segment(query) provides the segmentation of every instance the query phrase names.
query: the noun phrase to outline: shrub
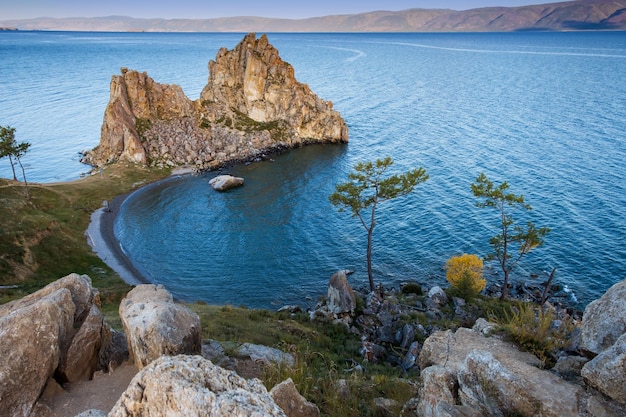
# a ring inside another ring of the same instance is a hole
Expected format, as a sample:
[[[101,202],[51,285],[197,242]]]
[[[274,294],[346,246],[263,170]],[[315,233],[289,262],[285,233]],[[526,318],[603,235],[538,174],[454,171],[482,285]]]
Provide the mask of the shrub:
[[[571,320],[561,320],[559,326],[554,325],[555,319],[553,309],[536,307],[529,303],[523,303],[513,309],[502,317],[498,317],[490,314],[490,320],[495,321],[508,336],[510,340],[517,344],[521,349],[534,354],[542,361],[545,368],[549,368],[556,363],[556,356],[559,350],[567,347],[570,343],[570,337],[575,327]]]
[[[401,292],[404,294],[414,294],[420,296],[423,294],[422,288],[420,284],[414,283],[408,283],[401,288]]]
[[[483,262],[478,256],[469,254],[465,254],[450,258],[446,264],[446,277],[448,281],[455,290],[459,296],[469,301],[476,297],[484,288],[486,284],[486,280],[482,277],[483,271]]]

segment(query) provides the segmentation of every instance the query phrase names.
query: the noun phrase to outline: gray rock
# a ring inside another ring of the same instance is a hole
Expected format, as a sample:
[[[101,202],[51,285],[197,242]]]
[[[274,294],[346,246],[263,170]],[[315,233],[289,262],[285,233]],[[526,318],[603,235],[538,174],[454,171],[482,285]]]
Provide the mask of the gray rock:
[[[626,331],[626,279],[612,286],[601,298],[589,304],[585,309],[582,322],[581,348],[599,355],[604,350],[610,348]]]
[[[354,292],[347,280],[345,270],[337,272],[330,278],[327,295],[327,304],[330,311],[335,314],[340,314],[347,313],[352,314],[356,307],[356,300]]]
[[[120,302],[119,313],[127,338],[130,355],[139,369],[163,355],[194,354],[201,354],[201,330],[199,316],[185,306],[175,303],[172,296],[164,287],[150,284],[144,284],[136,287],[128,293],[126,297]]]
[[[285,364],[289,366],[294,366],[295,362],[295,359],[293,355],[282,351],[278,349],[265,346],[248,343],[244,343],[236,348],[234,351],[234,356],[239,357],[244,357],[249,358],[254,361],[259,361],[267,365],[274,364]]]
[[[452,369],[437,365],[433,365],[425,369],[421,373],[421,378],[422,382],[419,391],[418,400],[415,406],[415,415],[422,417],[432,417],[441,415],[437,410],[439,403],[455,404],[457,397],[457,379],[456,374]]]
[[[419,357],[419,352],[420,346],[419,342],[415,341],[411,343],[411,344],[401,364],[402,368],[406,371],[414,367],[416,364]]]
[[[163,356],[151,362],[136,375],[109,414],[109,417],[192,416],[201,416],[212,417],[231,416],[235,417],[254,416],[263,417],[267,416],[286,417],[285,413],[276,404],[263,385],[258,379],[246,380],[232,371],[227,371],[198,356],[179,355],[177,356]]]
[[[626,405],[626,334],[624,334],[609,348],[603,351],[597,356],[582,367],[581,375],[587,383],[621,404]]]
[[[491,333],[496,329],[498,325],[495,323],[489,322],[485,319],[484,318],[480,318],[478,319],[477,319],[473,327],[472,326],[472,330],[487,336]]]
[[[107,414],[103,411],[95,409],[92,409],[84,411],[74,417],[107,417]]]
[[[418,408],[425,415],[437,416],[443,402],[452,406],[461,405],[487,416],[513,415],[526,416],[579,416],[579,405],[578,400],[584,393],[581,387],[562,380],[551,372],[539,369],[540,361],[529,353],[521,352],[515,347],[498,339],[484,336],[480,333],[467,329],[461,328],[456,331],[435,332],[426,340],[420,355],[420,364],[423,380]],[[454,413],[467,413],[467,409],[463,410],[454,408]]]
[[[92,289],[90,277],[84,275],[70,274],[23,298],[0,306],[0,356],[2,360],[0,367],[0,391],[1,407],[5,415],[18,416],[28,416],[50,378],[54,376],[63,379],[73,381],[90,378],[98,362],[99,333],[97,324],[102,322],[98,306],[93,303],[98,293]],[[81,345],[87,346],[84,350],[79,349]]]
[[[209,183],[214,190],[219,191],[224,191],[244,185],[244,179],[240,177],[236,177],[229,175],[220,175],[210,179]]]
[[[438,309],[445,305],[449,302],[449,298],[442,288],[438,286],[434,286],[429,290],[427,298],[427,304],[429,308],[434,309]]]
[[[511,359],[501,356],[499,361],[488,350],[473,350],[466,356],[465,361],[457,376],[459,384],[459,397],[461,404],[479,411],[484,415],[501,415],[571,417],[579,417],[578,399],[584,392],[580,387],[569,383],[548,372]]]
[[[275,402],[284,412],[289,417],[320,417],[320,410],[316,405],[306,400],[298,391],[291,378],[290,378],[271,388],[269,393]]]
[[[399,406],[398,402],[392,399],[388,398],[380,397],[374,398],[374,404],[377,409],[377,415],[389,417],[395,416],[397,414],[393,411]]]
[[[65,353],[62,357],[57,372],[61,379],[70,382],[89,380],[98,369],[99,361],[99,356],[102,343],[102,332],[104,324],[103,314],[97,305],[92,305],[87,316],[76,333],[69,344]]]
[[[566,355],[558,358],[557,362],[551,370],[566,380],[572,382],[576,382],[580,379],[581,375],[581,370],[584,365],[588,362],[587,358],[579,356],[570,356]]]

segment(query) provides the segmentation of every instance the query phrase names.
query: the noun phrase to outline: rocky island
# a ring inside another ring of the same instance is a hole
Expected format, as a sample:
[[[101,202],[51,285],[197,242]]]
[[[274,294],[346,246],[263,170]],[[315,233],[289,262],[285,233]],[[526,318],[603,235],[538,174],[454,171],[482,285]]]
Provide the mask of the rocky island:
[[[256,34],[249,32],[233,50],[220,49],[215,59],[209,62],[209,79],[198,100],[193,101],[186,97],[180,86],[157,83],[145,73],[122,68],[121,75],[112,76],[110,101],[106,107],[99,146],[85,153],[83,161],[93,166],[100,166],[119,161],[126,161],[150,165],[190,165],[200,170],[212,169],[228,163],[255,159],[267,154],[312,143],[342,143],[348,141],[348,127],[331,102],[320,99],[307,85],[296,81],[293,67],[281,59],[277,50],[269,43],[266,34],[256,39]]]

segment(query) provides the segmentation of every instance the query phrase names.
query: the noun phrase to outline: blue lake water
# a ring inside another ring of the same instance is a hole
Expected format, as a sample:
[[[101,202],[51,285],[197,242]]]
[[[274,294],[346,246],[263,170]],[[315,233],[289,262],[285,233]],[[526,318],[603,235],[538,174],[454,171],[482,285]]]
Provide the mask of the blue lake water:
[[[354,286],[366,285],[365,233],[358,221],[332,207],[327,198],[357,162],[391,155],[399,172],[422,165],[431,177],[409,196],[380,205],[374,237],[374,279],[389,286],[407,281],[446,285],[442,267],[448,258],[465,252],[485,255],[497,225],[496,213],[475,207],[469,184],[483,171],[495,182],[507,180],[513,193],[522,194],[535,210],[519,219],[552,228],[545,244],[522,261],[515,278],[538,274],[541,281],[554,266],[558,268],[556,281],[568,287],[583,306],[626,276],[626,33],[583,33],[427,34],[268,34],[284,60],[294,65],[297,79],[308,84],[320,97],[332,101],[350,126],[350,144],[343,146],[315,146],[294,150],[266,162],[234,167],[227,172],[245,177],[245,187],[222,194],[211,191],[207,183],[213,172],[204,176],[176,178],[142,190],[125,203],[115,231],[125,251],[148,278],[167,287],[180,299],[262,307],[312,303],[324,292],[329,277],[338,269],[355,269],[350,279]],[[96,146],[109,91],[110,77],[124,67],[145,71],[158,82],[180,84],[189,97],[196,100],[208,77],[207,64],[221,46],[233,48],[243,34],[55,33],[0,33],[0,59],[11,64],[0,66],[0,125],[16,127],[18,138],[34,145],[24,160],[30,180],[45,182],[72,180],[89,169],[80,163],[78,152]],[[10,177],[9,161],[1,160],[0,176]]]

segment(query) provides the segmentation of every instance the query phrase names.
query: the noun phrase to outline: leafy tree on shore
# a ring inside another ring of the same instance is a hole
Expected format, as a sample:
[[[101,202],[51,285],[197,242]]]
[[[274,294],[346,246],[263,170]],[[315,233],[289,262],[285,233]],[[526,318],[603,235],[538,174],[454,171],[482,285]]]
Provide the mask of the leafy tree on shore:
[[[15,158],[21,169],[23,176],[27,197],[30,200],[30,195],[24,167],[20,159],[26,154],[31,144],[27,142],[17,143],[15,140],[15,128],[8,126],[6,127],[0,126],[0,158],[8,156],[11,164],[14,180],[17,181],[13,159]]]
[[[510,213],[511,210],[532,210],[531,206],[524,201],[523,195],[516,195],[512,193],[507,193],[509,186],[506,181],[496,186],[482,172],[471,186],[473,194],[478,200],[475,205],[482,208],[487,207],[496,209],[498,216],[498,226],[500,233],[492,237],[489,242],[494,251],[485,258],[489,260],[497,260],[504,275],[504,280],[501,299],[508,298],[508,285],[510,273],[524,255],[528,254],[533,249],[543,244],[544,238],[551,230],[546,227],[537,228],[530,220],[525,226],[516,225],[515,220]]]
[[[451,257],[446,263],[446,277],[448,281],[461,298],[470,301],[476,297],[486,286],[486,281],[483,277],[483,261],[478,256],[471,254],[461,254],[463,255]]]
[[[409,194],[418,184],[427,180],[428,176],[424,168],[413,169],[403,174],[399,174],[383,177],[388,170],[393,164],[393,160],[389,157],[371,162],[359,162],[354,167],[354,171],[348,175],[348,181],[337,185],[334,193],[329,196],[330,203],[338,207],[340,212],[349,209],[354,217],[358,218],[367,233],[367,266],[369,282],[371,291],[375,291],[372,269],[372,238],[374,229],[376,225],[376,211],[380,203]]]

